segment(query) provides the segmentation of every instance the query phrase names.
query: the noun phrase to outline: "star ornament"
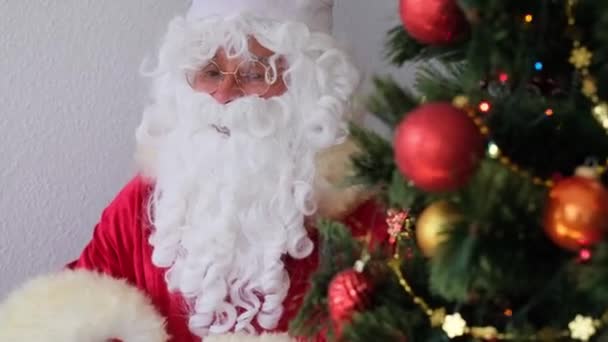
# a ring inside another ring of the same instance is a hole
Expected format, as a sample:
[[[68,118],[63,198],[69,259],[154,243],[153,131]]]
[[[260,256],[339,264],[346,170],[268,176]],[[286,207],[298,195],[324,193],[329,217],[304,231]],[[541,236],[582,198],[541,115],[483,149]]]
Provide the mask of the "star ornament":
[[[574,65],[578,69],[582,69],[587,67],[591,65],[591,61],[593,56],[592,52],[587,49],[588,48],[584,47],[575,48],[572,52],[569,62]]]
[[[608,129],[608,104],[604,103],[599,104],[593,108],[593,114],[597,121],[606,129]]]
[[[447,315],[444,322],[442,326],[443,331],[447,334],[449,338],[453,338],[465,335],[467,324],[466,322],[459,313],[456,313],[451,315]]]
[[[594,324],[594,320],[590,317],[583,316],[581,315],[577,315],[574,320],[570,322],[568,326],[571,334],[571,338],[575,340],[583,341],[587,341],[596,333],[596,329]]]

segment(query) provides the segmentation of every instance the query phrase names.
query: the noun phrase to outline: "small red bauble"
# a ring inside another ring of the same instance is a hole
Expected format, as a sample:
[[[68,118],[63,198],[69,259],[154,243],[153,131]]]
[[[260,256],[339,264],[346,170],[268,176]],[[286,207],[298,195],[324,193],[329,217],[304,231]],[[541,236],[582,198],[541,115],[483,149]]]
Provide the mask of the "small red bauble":
[[[425,191],[434,192],[454,190],[466,184],[475,171],[484,151],[483,137],[478,128],[464,111],[454,107],[448,103],[429,103],[419,107],[407,115],[397,128],[394,141],[395,159],[398,168],[404,176],[413,182],[415,186]]]
[[[421,43],[432,45],[442,45],[454,43],[467,31],[467,21],[456,0],[400,0],[400,16],[404,26],[409,35]]]
[[[597,179],[579,175],[559,180],[550,191],[545,216],[544,228],[548,237],[559,246],[567,250],[578,251],[583,248],[592,246],[601,240],[608,227],[608,192]]]
[[[372,289],[371,282],[367,279],[365,275],[352,269],[340,272],[336,275],[331,282],[328,289],[328,305],[330,317],[332,320],[337,336],[341,336],[343,326],[351,321],[353,314],[359,311],[365,310],[370,304],[370,300]]]

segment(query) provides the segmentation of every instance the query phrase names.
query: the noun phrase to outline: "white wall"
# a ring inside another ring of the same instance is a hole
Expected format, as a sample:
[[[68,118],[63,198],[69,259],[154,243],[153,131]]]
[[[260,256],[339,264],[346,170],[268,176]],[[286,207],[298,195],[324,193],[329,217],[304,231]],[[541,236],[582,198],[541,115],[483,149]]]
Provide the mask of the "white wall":
[[[372,90],[369,80],[374,74],[385,75],[391,74],[404,83],[412,82],[413,65],[407,65],[400,69],[396,69],[387,64],[384,58],[384,46],[387,31],[400,24],[397,10],[399,1],[395,0],[336,0],[334,16],[334,34],[340,41],[346,42],[350,49],[356,63],[363,70],[365,81],[362,88],[364,93]]]
[[[139,64],[145,56],[152,56],[169,19],[186,8],[188,0],[155,1],[145,0],[115,1],[81,0],[0,0],[0,296],[29,277],[58,268],[77,256],[91,235],[92,229],[102,210],[132,173],[133,132],[139,120],[147,86],[138,75]],[[382,44],[385,32],[397,23],[396,0],[337,0],[335,32],[337,36],[350,42],[357,62],[370,72],[388,72],[382,60]]]

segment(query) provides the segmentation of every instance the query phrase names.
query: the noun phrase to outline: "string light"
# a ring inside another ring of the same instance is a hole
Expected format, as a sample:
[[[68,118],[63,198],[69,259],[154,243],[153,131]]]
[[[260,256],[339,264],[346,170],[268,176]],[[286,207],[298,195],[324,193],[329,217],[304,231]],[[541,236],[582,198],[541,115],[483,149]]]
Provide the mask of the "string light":
[[[586,248],[584,248],[579,251],[579,261],[582,262],[586,262],[590,260],[592,255],[590,250]]]
[[[524,19],[526,23],[531,23],[533,20],[533,15],[531,14],[526,14],[524,18]]]
[[[542,71],[544,67],[543,63],[539,61],[538,61],[534,64],[534,68],[538,71]]]
[[[545,114],[548,116],[552,116],[554,113],[553,109],[549,108],[545,111]]]
[[[486,113],[490,111],[491,110],[491,106],[489,102],[485,101],[484,101],[479,104],[479,110],[482,112]]]
[[[488,154],[491,158],[495,159],[499,157],[500,157],[500,150],[498,146],[493,142],[490,142],[488,146]]]
[[[500,82],[505,83],[509,80],[509,77],[507,73],[505,73],[503,72],[499,74],[499,78]]]
[[[469,104],[469,99],[468,97],[463,95],[460,95],[453,98],[452,104],[456,107],[461,109],[465,109]]]

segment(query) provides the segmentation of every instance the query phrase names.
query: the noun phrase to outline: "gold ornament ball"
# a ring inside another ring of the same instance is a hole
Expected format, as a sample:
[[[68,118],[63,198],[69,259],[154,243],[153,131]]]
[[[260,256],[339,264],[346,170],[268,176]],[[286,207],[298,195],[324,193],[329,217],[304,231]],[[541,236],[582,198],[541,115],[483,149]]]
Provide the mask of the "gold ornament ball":
[[[433,257],[436,253],[437,247],[445,240],[445,236],[444,232],[450,230],[453,225],[462,219],[462,215],[453,205],[446,201],[440,201],[432,204],[423,211],[416,221],[416,235],[417,243],[423,254],[427,257]]]

